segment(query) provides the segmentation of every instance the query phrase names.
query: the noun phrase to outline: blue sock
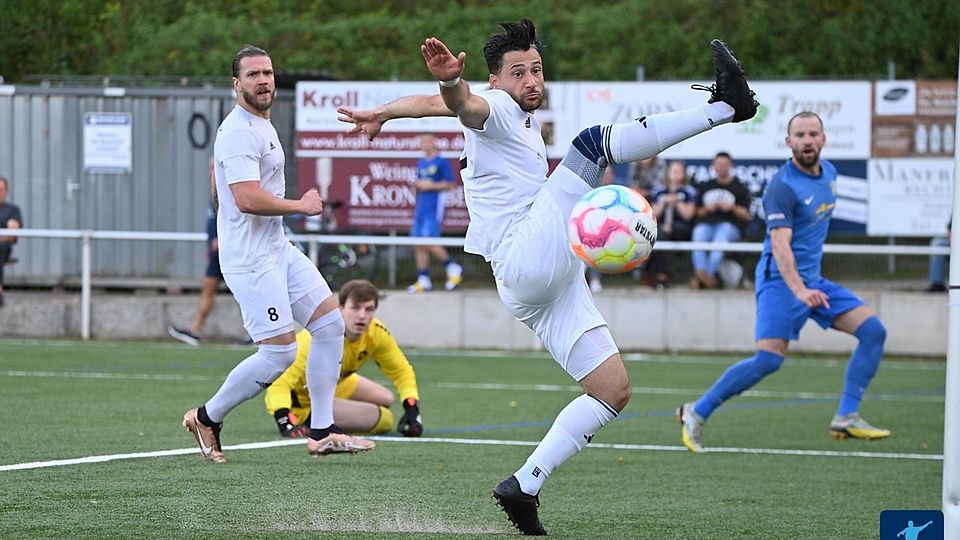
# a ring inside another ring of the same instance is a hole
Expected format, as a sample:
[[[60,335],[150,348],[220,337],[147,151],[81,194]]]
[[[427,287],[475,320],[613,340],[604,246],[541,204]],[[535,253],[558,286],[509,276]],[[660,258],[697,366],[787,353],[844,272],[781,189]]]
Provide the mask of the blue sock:
[[[887,333],[885,328],[878,318],[874,316],[863,322],[854,334],[860,342],[850,357],[846,374],[844,387],[837,413],[839,415],[845,415],[859,411],[859,407],[864,393],[878,369],[883,353],[883,348]]]
[[[706,420],[715,409],[728,399],[743,392],[756,384],[767,375],[777,370],[783,363],[784,357],[766,350],[757,350],[754,356],[736,363],[727,369],[714,384],[695,404],[694,411]]]
[[[453,263],[453,259],[450,257],[449,256],[443,264],[444,267],[446,267]]]
[[[429,278],[429,269],[421,269],[418,274],[419,276],[423,276]]]

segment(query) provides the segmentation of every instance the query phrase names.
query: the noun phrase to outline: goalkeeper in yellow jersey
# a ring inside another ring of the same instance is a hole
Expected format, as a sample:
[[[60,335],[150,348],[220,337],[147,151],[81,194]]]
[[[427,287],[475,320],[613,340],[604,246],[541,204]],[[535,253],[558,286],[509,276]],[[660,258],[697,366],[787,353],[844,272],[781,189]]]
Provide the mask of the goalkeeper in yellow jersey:
[[[340,289],[339,302],[345,325],[344,348],[339,379],[336,386],[333,413],[335,423],[347,432],[385,433],[393,427],[394,416],[390,408],[396,398],[391,390],[357,373],[371,357],[379,368],[393,383],[402,401],[404,412],[396,428],[404,436],[416,437],[422,435],[423,427],[419,410],[419,397],[414,370],[393,337],[381,321],[374,317],[379,303],[379,290],[367,280],[351,280]],[[305,437],[309,432],[310,399],[306,386],[306,360],[311,340],[310,332],[302,331],[297,334],[298,349],[295,362],[266,389],[265,402],[267,410],[275,418],[282,437]]]

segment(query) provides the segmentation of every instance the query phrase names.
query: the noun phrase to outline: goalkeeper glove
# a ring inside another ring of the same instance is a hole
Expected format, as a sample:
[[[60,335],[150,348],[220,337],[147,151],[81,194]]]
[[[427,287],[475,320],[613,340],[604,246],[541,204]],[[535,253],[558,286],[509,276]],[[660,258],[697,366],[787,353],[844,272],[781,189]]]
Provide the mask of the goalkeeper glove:
[[[423,431],[422,419],[420,413],[417,399],[410,397],[403,401],[403,406],[405,411],[398,424],[397,428],[398,432],[407,437],[419,437]]]
[[[309,433],[309,428],[303,424],[299,424],[295,415],[287,408],[276,410],[274,414],[281,436],[288,438],[297,438],[306,437]]]

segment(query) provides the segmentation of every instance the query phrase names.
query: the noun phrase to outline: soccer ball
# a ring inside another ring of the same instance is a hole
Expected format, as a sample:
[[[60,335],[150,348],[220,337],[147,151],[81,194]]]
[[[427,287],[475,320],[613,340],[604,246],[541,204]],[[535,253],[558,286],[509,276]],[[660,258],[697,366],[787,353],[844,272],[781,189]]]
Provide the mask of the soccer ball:
[[[657,236],[657,222],[651,206],[647,200],[636,191],[620,185],[608,185],[594,189],[583,196],[573,209],[568,223],[568,237],[574,252],[590,267],[604,273],[623,273],[638,267],[650,256]]]

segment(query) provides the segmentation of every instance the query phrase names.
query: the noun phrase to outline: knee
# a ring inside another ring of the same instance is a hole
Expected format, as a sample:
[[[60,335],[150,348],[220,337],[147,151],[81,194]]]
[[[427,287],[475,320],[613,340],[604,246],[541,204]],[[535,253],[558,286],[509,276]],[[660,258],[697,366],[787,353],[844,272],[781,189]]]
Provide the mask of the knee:
[[[864,321],[856,331],[855,335],[860,342],[867,343],[884,344],[887,336],[887,330],[880,320],[876,316],[872,316]]]
[[[623,410],[629,402],[632,396],[632,390],[627,377],[623,377],[614,381],[603,393],[602,400],[617,411],[619,412]]]
[[[758,350],[754,358],[754,366],[758,369],[756,370],[766,376],[778,370],[784,362],[784,356],[773,352],[762,350]]]
[[[306,328],[314,340],[327,341],[342,339],[345,329],[345,324],[339,309],[334,309],[326,314],[322,315],[312,322],[309,323]]]
[[[382,392],[379,393],[375,398],[377,404],[386,407],[390,407],[394,404],[395,400],[395,396],[393,392],[386,388],[382,388]]]
[[[617,394],[617,400],[615,404],[611,404],[619,411],[622,411],[629,402],[632,396],[632,390],[628,381],[625,380],[621,388],[618,389]]]
[[[605,152],[603,146],[603,140],[601,130],[601,126],[597,125],[582,130],[572,141],[572,146],[581,154],[590,161],[601,167],[608,165],[610,161]]]

